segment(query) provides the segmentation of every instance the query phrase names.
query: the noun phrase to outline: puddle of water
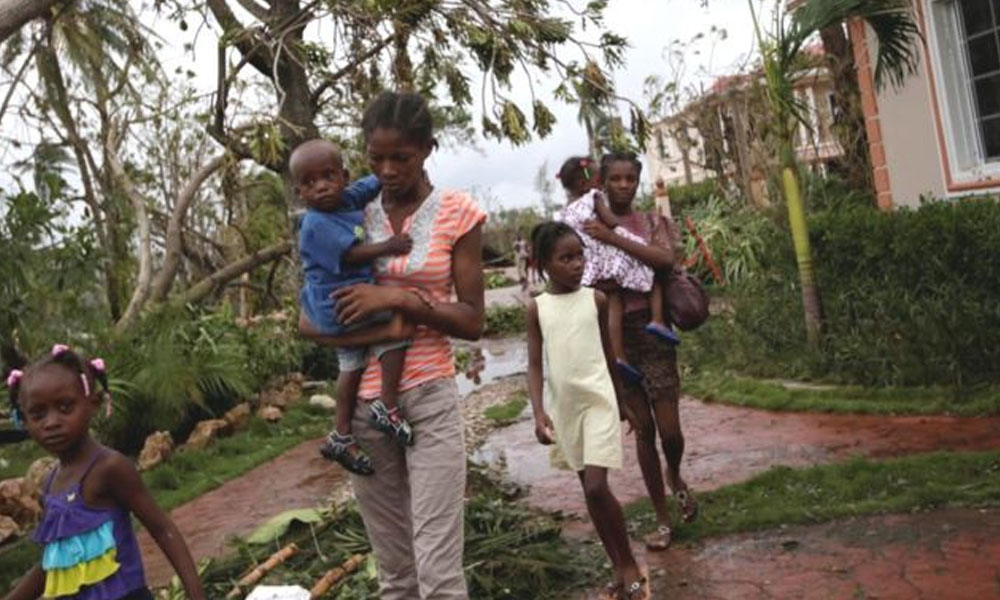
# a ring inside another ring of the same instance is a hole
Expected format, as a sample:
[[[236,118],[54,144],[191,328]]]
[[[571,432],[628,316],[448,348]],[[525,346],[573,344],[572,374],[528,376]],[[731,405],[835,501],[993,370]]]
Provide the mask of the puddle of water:
[[[484,359],[484,368],[480,375],[480,382],[477,383],[461,374],[456,378],[460,396],[464,398],[469,394],[485,385],[502,378],[526,372],[527,366],[527,346],[524,340],[517,338],[504,338],[506,339],[486,340],[477,346],[482,348]],[[465,346],[471,348],[476,346]]]

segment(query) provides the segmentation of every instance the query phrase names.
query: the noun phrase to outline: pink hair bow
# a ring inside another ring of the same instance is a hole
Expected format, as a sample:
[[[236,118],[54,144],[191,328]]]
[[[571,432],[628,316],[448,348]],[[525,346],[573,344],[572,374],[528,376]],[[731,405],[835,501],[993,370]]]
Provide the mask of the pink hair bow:
[[[6,380],[7,388],[12,388],[18,384],[23,376],[23,371],[17,369],[13,369],[9,374]]]
[[[90,361],[91,366],[97,373],[104,373],[106,368],[105,361],[101,358],[95,358]]]
[[[70,348],[68,345],[60,344],[54,344],[51,351],[52,356],[58,356],[70,350]]]

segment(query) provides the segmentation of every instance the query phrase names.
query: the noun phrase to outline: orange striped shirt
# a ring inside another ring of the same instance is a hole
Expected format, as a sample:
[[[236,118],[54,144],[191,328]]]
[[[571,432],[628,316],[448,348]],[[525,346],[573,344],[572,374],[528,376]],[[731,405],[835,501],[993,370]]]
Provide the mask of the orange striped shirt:
[[[401,233],[407,233],[413,238],[413,248],[409,255],[380,258],[375,263],[376,280],[377,284],[422,289],[438,303],[451,302],[453,297],[452,254],[456,242],[475,227],[485,222],[487,216],[467,193],[458,191],[440,191],[434,190],[414,213],[404,220]],[[399,391],[405,391],[438,379],[455,377],[455,370],[450,339],[442,333],[424,326],[419,326],[406,354]],[[368,204],[365,213],[366,239],[368,243],[379,243],[394,234],[380,197]],[[377,398],[381,391],[381,369],[378,361],[372,357],[364,373],[358,397],[369,400]]]

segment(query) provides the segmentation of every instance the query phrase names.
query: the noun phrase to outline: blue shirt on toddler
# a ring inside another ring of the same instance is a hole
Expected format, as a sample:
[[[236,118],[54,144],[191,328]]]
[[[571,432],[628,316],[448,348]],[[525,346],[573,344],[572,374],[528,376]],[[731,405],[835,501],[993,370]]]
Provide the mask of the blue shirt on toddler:
[[[367,176],[346,187],[341,195],[341,206],[336,212],[324,212],[312,209],[307,210],[301,222],[299,236],[299,248],[304,274],[304,281],[300,294],[300,303],[311,325],[324,335],[340,335],[346,331],[336,317],[336,302],[330,295],[337,289],[360,283],[369,283],[374,281],[372,264],[348,266],[343,264],[343,258],[349,249],[365,240],[363,222],[365,205],[378,196],[381,188],[376,176]]]

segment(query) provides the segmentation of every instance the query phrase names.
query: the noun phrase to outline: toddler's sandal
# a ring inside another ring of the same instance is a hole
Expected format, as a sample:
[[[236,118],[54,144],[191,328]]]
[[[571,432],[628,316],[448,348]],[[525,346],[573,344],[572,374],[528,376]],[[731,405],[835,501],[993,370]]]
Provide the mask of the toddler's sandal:
[[[655,323],[649,323],[644,328],[646,332],[657,337],[657,338],[666,343],[673,346],[680,345],[681,341],[680,337],[671,328]]]
[[[374,474],[374,469],[371,458],[359,445],[353,435],[342,435],[332,432],[327,437],[320,449],[321,456],[329,460],[334,461],[350,472],[358,475],[367,476]]]

